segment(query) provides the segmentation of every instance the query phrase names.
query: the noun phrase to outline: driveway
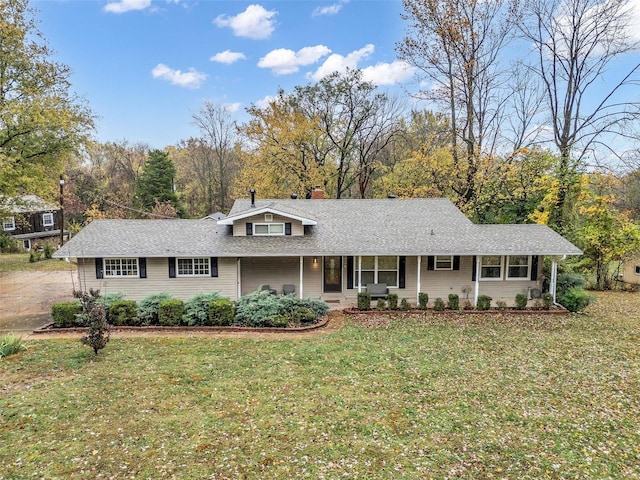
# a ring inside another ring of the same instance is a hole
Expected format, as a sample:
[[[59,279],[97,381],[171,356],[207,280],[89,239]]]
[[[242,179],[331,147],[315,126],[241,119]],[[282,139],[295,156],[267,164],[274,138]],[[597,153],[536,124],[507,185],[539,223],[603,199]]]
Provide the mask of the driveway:
[[[51,322],[51,307],[54,303],[72,301],[74,284],[78,285],[77,274],[69,271],[37,272],[18,272],[0,273],[0,335],[11,332],[20,335],[29,333],[35,329]]]

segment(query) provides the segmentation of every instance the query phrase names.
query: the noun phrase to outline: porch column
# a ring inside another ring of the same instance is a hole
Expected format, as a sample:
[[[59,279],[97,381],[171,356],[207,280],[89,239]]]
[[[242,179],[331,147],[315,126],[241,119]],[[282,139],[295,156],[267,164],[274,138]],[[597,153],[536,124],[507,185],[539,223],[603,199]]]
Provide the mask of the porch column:
[[[421,255],[418,255],[417,260],[417,284],[416,301],[416,305],[418,305],[419,301],[419,295],[421,291]]]
[[[358,293],[361,293],[362,282],[361,281],[361,256],[358,256]]]
[[[302,299],[303,297],[303,275],[304,261],[304,257],[300,255],[299,260],[299,298]]]
[[[557,262],[555,258],[552,260],[551,271],[551,277],[549,287],[549,293],[551,293],[553,298],[553,301],[555,304],[556,300],[556,294],[557,272]]]
[[[481,273],[480,268],[481,260],[481,256],[477,255],[479,256],[476,256],[476,276],[475,283],[474,302],[474,306],[477,306],[477,304],[479,293],[479,280]]]
[[[239,256],[237,259],[236,276],[237,274],[237,295],[236,299],[239,299],[241,296],[241,259]]]

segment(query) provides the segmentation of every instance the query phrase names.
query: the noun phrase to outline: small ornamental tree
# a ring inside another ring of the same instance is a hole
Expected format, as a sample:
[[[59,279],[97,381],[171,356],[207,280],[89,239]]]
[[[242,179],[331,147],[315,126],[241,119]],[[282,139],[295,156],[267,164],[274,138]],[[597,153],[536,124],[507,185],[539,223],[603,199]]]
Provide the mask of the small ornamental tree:
[[[83,322],[89,326],[89,330],[88,334],[80,339],[81,343],[93,348],[95,355],[97,355],[99,350],[105,347],[109,340],[109,326],[107,320],[105,308],[103,304],[96,302],[100,296],[99,290],[90,289],[89,293],[78,291],[74,291],[74,296],[79,299],[82,306],[82,313],[77,316],[83,317]]]

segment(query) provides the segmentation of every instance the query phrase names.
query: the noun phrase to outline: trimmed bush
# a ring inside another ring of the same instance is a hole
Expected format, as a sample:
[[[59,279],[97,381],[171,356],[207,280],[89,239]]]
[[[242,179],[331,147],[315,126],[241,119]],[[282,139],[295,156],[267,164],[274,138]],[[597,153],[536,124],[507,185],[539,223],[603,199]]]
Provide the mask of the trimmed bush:
[[[364,310],[362,311],[370,310],[371,308],[371,297],[369,292],[360,292],[357,296],[357,302],[358,310]]]
[[[173,299],[173,298],[168,292],[161,292],[163,293],[152,294],[139,301],[137,305],[138,309],[138,317],[141,325],[147,326],[150,325],[159,325],[159,307],[162,302]]]
[[[140,323],[137,318],[137,309],[136,302],[132,300],[117,300],[111,304],[107,312],[107,320],[111,325],[120,326],[134,326]]]
[[[477,310],[489,310],[490,308],[491,303],[492,299],[490,296],[484,295],[479,295],[477,300],[477,304],[476,306]]]
[[[426,310],[428,306],[429,297],[427,293],[425,292],[419,292],[418,299],[418,308],[421,310]]]
[[[474,308],[474,307],[471,301],[467,299],[465,299],[462,306],[463,310],[473,310]],[[505,309],[506,307],[506,302],[505,304]]]
[[[507,309],[507,304],[506,302],[502,300],[500,300],[496,301],[497,310],[503,311]]]
[[[20,352],[26,349],[22,338],[10,333],[5,335],[0,336],[0,358],[6,357]]]
[[[459,300],[459,296],[456,294],[449,294],[448,297],[448,308],[452,310],[459,310],[460,308]]]
[[[399,309],[402,311],[407,311],[411,309],[411,307],[407,299],[406,298],[402,298],[401,300]]]
[[[327,314],[329,310],[328,304],[317,300],[305,299],[300,299],[292,295],[274,295],[267,291],[256,291],[242,297],[236,302],[235,315],[235,324],[243,326],[256,327],[285,327],[291,324],[305,324],[315,322],[319,317]]]
[[[376,304],[376,309],[379,310],[386,310],[387,304],[386,300],[382,298],[378,298]]]
[[[77,317],[78,314],[82,313],[82,307],[79,301],[75,301],[71,302],[63,302],[52,305],[52,317],[55,328],[69,328],[78,326]]]
[[[314,322],[317,318],[316,314],[312,309],[305,307],[300,306],[293,311],[292,318],[294,321],[304,325],[305,324],[309,324]]]
[[[550,292],[545,292],[542,296],[543,307],[546,311],[547,310],[551,309],[553,305],[553,296]]]
[[[587,307],[596,299],[587,293],[582,287],[574,287],[559,297],[559,303],[572,312],[578,312],[585,309]]]
[[[526,309],[528,301],[527,295],[523,293],[517,293],[515,297],[515,305],[517,310],[522,310]]]
[[[184,301],[177,299],[168,299],[170,300],[165,300],[160,303],[158,311],[158,321],[160,326],[179,326],[182,322],[184,311]]]
[[[433,306],[434,311],[444,311],[446,307],[446,305],[443,299],[439,297],[437,297],[434,301],[434,308]]]
[[[228,298],[220,298],[209,303],[209,325],[216,326],[228,326],[232,324],[234,319],[235,311],[233,303]]]
[[[217,292],[212,292],[208,293],[199,293],[184,303],[184,307],[183,320],[186,325],[193,326],[203,326],[209,324],[209,304],[212,302],[221,298],[220,294]]]
[[[387,296],[388,308],[391,310],[397,310],[398,308],[398,295],[395,293],[389,293]]]

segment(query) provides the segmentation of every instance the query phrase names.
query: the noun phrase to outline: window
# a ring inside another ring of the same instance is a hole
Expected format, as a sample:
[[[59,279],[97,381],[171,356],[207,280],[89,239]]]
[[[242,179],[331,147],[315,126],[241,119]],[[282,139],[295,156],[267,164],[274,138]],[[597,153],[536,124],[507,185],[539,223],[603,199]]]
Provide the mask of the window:
[[[398,287],[398,257],[394,256],[363,256],[361,260],[361,277],[363,286],[369,283],[384,283],[391,287]],[[358,273],[357,269],[358,263],[358,259],[356,256],[354,273],[355,277],[353,285],[358,286]]]
[[[284,223],[271,223],[269,224],[253,224],[253,234],[257,236],[262,235],[284,235]]]
[[[23,246],[25,250],[30,250],[31,248],[31,241],[29,239],[25,239],[24,241],[23,239]]]
[[[210,258],[177,258],[177,276],[210,276]]]
[[[481,272],[480,279],[485,280],[502,280],[502,256],[481,256]]]
[[[434,262],[434,266],[435,270],[453,270],[453,256],[435,256]]]
[[[515,256],[507,256],[507,279],[514,279],[527,280],[529,279],[530,263],[530,257],[525,255],[519,255]]]
[[[45,227],[49,227],[54,225],[54,218],[53,213],[43,213],[43,226]]]
[[[139,277],[138,268],[138,258],[109,258],[104,260],[104,277]]]
[[[635,273],[636,275],[640,275],[640,265],[636,265],[635,268]]]
[[[4,218],[2,222],[3,226],[3,230],[7,231],[11,231],[15,230],[15,217],[11,216],[13,217]]]

